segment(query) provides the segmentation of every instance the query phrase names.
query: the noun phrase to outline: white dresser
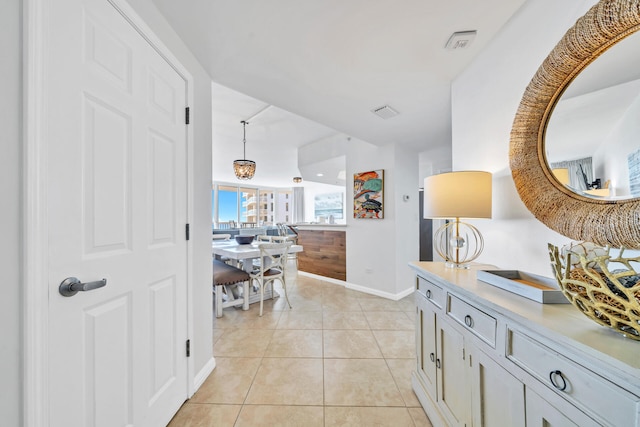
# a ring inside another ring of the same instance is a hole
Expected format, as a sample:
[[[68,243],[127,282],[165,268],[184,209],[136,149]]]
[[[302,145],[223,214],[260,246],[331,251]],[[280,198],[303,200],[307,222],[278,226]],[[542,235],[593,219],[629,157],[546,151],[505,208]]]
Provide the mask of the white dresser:
[[[540,304],[477,280],[475,270],[489,266],[477,266],[469,270],[447,269],[443,263],[415,262],[409,265],[416,271],[416,337],[417,363],[412,380],[414,390],[434,426],[535,427],[577,426],[582,427],[603,425],[621,427],[640,426],[640,344],[594,323],[569,304]]]

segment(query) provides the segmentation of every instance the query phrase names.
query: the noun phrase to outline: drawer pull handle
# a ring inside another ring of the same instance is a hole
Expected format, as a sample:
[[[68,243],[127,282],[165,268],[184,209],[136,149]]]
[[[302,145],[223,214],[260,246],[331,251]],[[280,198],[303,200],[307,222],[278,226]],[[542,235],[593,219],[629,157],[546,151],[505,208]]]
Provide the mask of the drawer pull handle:
[[[549,377],[551,384],[557,389],[561,391],[563,391],[566,389],[567,385],[566,381],[561,371],[560,370],[550,371]],[[562,381],[561,385],[554,380],[558,378],[560,378]]]
[[[466,315],[464,319],[464,322],[467,327],[472,328],[474,323],[472,318],[470,315]]]
[[[434,362],[435,361],[435,357],[434,353],[430,353],[430,358],[431,362]]]
[[[431,290],[427,290],[426,293],[426,297],[430,299],[431,299]]]
[[[436,359],[436,368],[438,368],[438,370],[441,366],[441,364],[440,359]]]

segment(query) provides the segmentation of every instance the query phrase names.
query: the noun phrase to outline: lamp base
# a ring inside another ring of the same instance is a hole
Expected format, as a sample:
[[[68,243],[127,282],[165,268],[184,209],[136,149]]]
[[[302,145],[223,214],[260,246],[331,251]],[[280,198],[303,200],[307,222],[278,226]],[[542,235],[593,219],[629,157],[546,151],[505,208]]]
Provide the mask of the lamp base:
[[[434,235],[434,249],[445,261],[446,268],[468,269],[470,263],[480,255],[484,246],[484,241],[482,236],[478,229],[472,225],[460,221],[457,217],[456,220],[447,223],[438,229]]]
[[[470,264],[469,262],[459,263],[449,260],[445,260],[445,267],[455,269],[468,269],[470,268]]]

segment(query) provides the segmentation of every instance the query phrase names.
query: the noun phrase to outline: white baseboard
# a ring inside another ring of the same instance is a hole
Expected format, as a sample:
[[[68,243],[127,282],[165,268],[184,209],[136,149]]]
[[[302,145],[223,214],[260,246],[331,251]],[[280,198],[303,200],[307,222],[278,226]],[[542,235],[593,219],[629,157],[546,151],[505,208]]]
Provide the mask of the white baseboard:
[[[397,301],[413,293],[414,289],[412,286],[401,292],[394,294],[387,292],[369,288],[361,285],[346,283],[345,287],[350,289],[369,294],[396,301]]]
[[[415,288],[412,286],[396,294],[369,288],[365,286],[359,285],[336,279],[301,271],[298,271],[298,274],[304,276],[343,286],[349,289],[373,295],[392,300],[397,301],[413,293]]]
[[[345,286],[345,287],[349,284],[346,282],[341,280],[323,276],[315,274],[302,271],[297,271],[298,275],[300,275],[312,278],[335,284]]]
[[[212,357],[197,374],[194,379],[194,394],[202,385],[211,373],[212,373],[216,366],[215,358]]]
[[[415,290],[415,286],[411,285],[413,286],[411,286],[395,295],[396,295],[396,300],[399,300],[404,298],[408,296],[413,294]]]

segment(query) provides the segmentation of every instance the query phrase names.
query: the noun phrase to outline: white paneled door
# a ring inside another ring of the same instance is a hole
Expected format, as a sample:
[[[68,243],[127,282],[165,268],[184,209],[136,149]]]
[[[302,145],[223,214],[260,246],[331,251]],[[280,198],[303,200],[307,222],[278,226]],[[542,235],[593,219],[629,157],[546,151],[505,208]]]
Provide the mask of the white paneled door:
[[[185,120],[186,82],[108,0],[61,0],[50,3],[46,77],[48,209],[49,309],[49,425],[71,427],[164,426],[187,397],[187,244],[184,230],[187,220],[187,136]],[[86,283],[106,280],[106,286],[65,297],[59,293],[59,284],[70,276]]]

